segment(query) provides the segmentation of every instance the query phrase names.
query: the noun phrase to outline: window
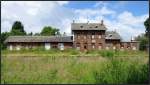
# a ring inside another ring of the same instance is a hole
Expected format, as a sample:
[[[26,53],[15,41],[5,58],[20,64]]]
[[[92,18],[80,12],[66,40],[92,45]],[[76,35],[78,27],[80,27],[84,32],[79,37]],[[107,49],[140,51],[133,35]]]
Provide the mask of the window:
[[[94,39],[94,37],[95,33],[93,31],[92,35],[92,39]]]
[[[125,45],[121,44],[121,48],[125,47],[123,46]]]
[[[109,50],[109,46],[108,47],[107,45],[106,50]]]
[[[127,43],[127,48],[130,48],[130,43]]]
[[[92,47],[94,50],[95,46],[95,43],[92,43]]]
[[[77,39],[80,39],[80,33],[77,33]]]
[[[77,35],[77,38],[80,39],[80,37],[81,36]]]
[[[84,35],[84,39],[86,39],[86,35]]]
[[[16,50],[20,50],[20,45],[17,45],[16,48]]]
[[[77,43],[76,46],[77,50],[80,50],[80,43]]]
[[[82,28],[83,28],[83,26],[79,26]]]
[[[99,35],[99,39],[101,39],[101,35]]]
[[[95,28],[98,28],[98,26],[95,26]]]
[[[10,45],[9,48],[9,50],[12,50],[12,45]]]
[[[86,46],[84,46],[84,49],[86,49]]]
[[[48,50],[50,49],[50,43],[45,43],[45,49]]]
[[[114,45],[113,47],[114,51],[116,48]]]
[[[98,48],[101,49],[102,48],[102,44],[100,42]]]
[[[109,36],[110,37],[112,37],[111,33]]]
[[[132,50],[136,50],[136,48],[137,47],[133,46]]]
[[[57,44],[52,44],[52,48],[57,48]]]

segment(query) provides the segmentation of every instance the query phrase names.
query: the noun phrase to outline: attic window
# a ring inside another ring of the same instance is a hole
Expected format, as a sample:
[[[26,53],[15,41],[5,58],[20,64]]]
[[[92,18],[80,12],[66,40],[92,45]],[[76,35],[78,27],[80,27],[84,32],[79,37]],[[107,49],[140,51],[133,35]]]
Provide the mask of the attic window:
[[[109,36],[110,37],[112,37],[111,33]]]
[[[83,26],[79,26],[82,28],[83,28]]]
[[[95,26],[95,28],[98,28],[98,26]]]

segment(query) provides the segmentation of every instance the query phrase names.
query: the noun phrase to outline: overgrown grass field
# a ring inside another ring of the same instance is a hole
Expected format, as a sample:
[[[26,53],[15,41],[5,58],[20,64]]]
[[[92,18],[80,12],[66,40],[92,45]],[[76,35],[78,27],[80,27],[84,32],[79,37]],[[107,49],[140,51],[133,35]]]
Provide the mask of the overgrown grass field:
[[[63,84],[68,83],[72,84],[77,83],[85,84],[89,83],[94,84],[126,84],[139,83],[137,84],[144,83],[148,83],[149,62],[148,53],[143,52],[139,51],[108,51],[104,50],[98,51],[94,51],[80,52],[76,50],[72,49],[61,51],[54,49],[49,51],[39,50],[28,50],[14,51],[10,51],[6,50],[2,51],[1,64],[2,75],[1,76],[1,83],[10,84],[8,83],[21,84],[30,84],[28,83],[35,84],[48,84],[52,83],[57,84]]]

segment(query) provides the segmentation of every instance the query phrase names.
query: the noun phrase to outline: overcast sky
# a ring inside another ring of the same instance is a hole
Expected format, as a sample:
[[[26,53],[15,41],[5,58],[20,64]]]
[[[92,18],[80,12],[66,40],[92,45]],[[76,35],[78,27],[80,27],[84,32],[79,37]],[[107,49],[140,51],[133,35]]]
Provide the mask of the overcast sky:
[[[145,32],[145,28],[143,24],[146,19],[147,19],[149,15],[149,11],[148,1],[85,1],[56,1],[6,1],[1,1],[1,32],[11,31],[10,30],[14,21],[20,21],[23,23],[25,31],[29,33],[30,32],[36,33],[41,31],[44,26],[51,26],[60,29],[61,33],[65,32],[69,34],[71,33],[71,25],[72,21],[86,23],[87,21],[92,22],[100,22],[103,18],[105,24],[109,31],[115,30],[120,34],[123,39],[123,40],[127,41],[131,39],[131,36],[136,36],[140,34]]]

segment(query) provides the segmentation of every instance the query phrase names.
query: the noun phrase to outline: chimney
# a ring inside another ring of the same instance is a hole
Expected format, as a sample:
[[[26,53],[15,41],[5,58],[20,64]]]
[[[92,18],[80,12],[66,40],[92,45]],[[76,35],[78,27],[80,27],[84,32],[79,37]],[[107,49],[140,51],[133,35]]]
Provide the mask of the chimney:
[[[89,21],[87,21],[87,24],[89,24]]]
[[[103,25],[103,20],[101,20],[101,25]]]
[[[131,42],[134,41],[133,37],[131,35]]]
[[[75,23],[75,20],[73,20],[73,23]]]

